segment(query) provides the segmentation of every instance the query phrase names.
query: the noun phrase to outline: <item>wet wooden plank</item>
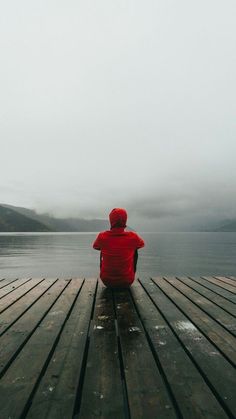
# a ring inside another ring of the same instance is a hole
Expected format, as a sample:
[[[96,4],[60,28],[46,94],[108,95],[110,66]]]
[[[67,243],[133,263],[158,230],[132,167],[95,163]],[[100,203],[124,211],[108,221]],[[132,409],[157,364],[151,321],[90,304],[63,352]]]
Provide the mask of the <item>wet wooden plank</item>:
[[[47,279],[37,284],[37,286],[31,289],[28,293],[23,296],[17,301],[3,312],[0,317],[0,336],[20,317],[28,310],[31,309],[31,305],[35,303],[52,285],[52,284],[56,282],[56,279]]]
[[[0,290],[0,299],[4,298],[5,297],[12,292],[13,292],[24,284],[30,281],[32,279],[30,278],[22,278],[20,279],[15,280],[17,281],[13,281],[5,286]]]
[[[216,345],[219,350],[223,352],[228,359],[236,366],[235,338],[219,324],[210,317],[203,311],[198,307],[196,306],[165,280],[161,278],[153,278],[154,282],[165,292],[169,295],[172,300],[174,300],[176,305],[183,310],[197,327]]]
[[[49,309],[53,305],[68,283],[68,281],[64,280],[60,280],[55,283],[31,308],[31,309],[24,314],[20,319],[16,321],[12,327],[6,333],[0,337],[0,376],[4,373],[11,361],[14,357],[16,353],[18,353],[25,344],[31,335],[37,328]]]
[[[178,338],[182,343],[186,351],[191,358],[210,387],[214,392],[224,409],[232,416],[229,417],[236,417],[236,401],[235,397],[236,371],[232,365],[220,352],[217,348],[201,331],[191,320],[190,318],[181,311],[175,303],[175,299],[171,293],[164,293],[152,280],[140,281],[145,289],[151,297],[158,308]],[[157,285],[162,280],[157,278]],[[207,404],[205,408],[207,413]]]
[[[32,289],[38,285],[36,284],[38,284],[43,281],[42,277],[41,279],[35,279],[28,281],[24,283],[18,288],[6,295],[5,296],[5,297],[0,300],[0,313],[1,313],[17,301]]]
[[[223,309],[216,305],[208,299],[201,295],[196,291],[190,288],[185,284],[176,278],[172,277],[167,277],[166,280],[167,281],[176,288],[200,308],[203,310],[215,320],[221,324],[224,328],[230,332],[236,337],[236,322],[235,317],[230,314],[225,312]]]
[[[233,303],[234,304],[236,304],[236,296],[231,293],[228,291],[222,288],[221,288],[214,284],[209,282],[203,278],[199,278],[191,276],[191,278],[193,281],[214,292],[218,295]]]
[[[207,280],[207,281],[212,283],[218,286],[219,287],[224,289],[235,295],[236,294],[236,290],[235,287],[232,286],[221,281],[216,278],[209,276],[204,276],[203,278]]]
[[[1,278],[0,285],[0,289],[8,285],[13,282],[17,281],[19,279],[17,278],[13,279],[15,278],[10,279],[4,278],[2,280]]]
[[[167,387],[159,370],[150,347],[146,338],[145,332],[133,304],[128,290],[121,291],[115,290],[114,293],[116,308],[118,327],[118,331],[120,339],[121,347],[127,390],[130,414],[132,418],[142,418],[146,417],[155,418],[176,418],[177,414],[175,409]]]
[[[225,283],[234,287],[236,287],[236,281],[230,278],[219,276],[215,276],[215,278]]]
[[[234,276],[228,275],[227,278],[229,278],[234,281],[236,281],[236,277]]]
[[[184,349],[181,343],[177,338],[170,326],[165,320],[158,309],[151,300],[148,294],[140,284],[136,281],[131,290],[136,305],[145,328],[151,340],[173,393],[180,412],[183,418],[189,419],[218,418],[227,418],[228,416],[223,409],[206,383],[203,377]],[[172,310],[176,310],[174,306]],[[207,411],[204,407],[207,406]]]
[[[41,323],[37,328],[27,343],[9,367],[5,374],[1,379],[0,384],[0,404],[2,417],[7,418],[11,417],[12,419],[21,417],[25,417],[29,402],[34,388],[44,371],[44,368],[52,354],[53,348],[73,303],[82,284],[82,280],[71,281],[60,296]],[[14,382],[14,388],[11,386]]]
[[[114,306],[113,302],[112,291],[104,287],[100,281],[99,282],[93,319],[91,324],[87,362],[82,390],[81,404],[77,406],[76,418],[84,419],[96,417],[107,418],[125,418],[125,403],[123,395],[123,390],[118,349],[118,343],[116,331]]]
[[[236,418],[236,402],[235,397],[236,375],[234,366],[236,347],[235,338],[214,320],[228,321],[230,315],[227,309],[234,313],[235,304],[227,297],[234,297],[233,293],[205,280],[196,280],[185,278],[180,280],[168,278],[154,282],[150,280],[142,281],[143,288],[136,282],[130,290],[108,291],[100,282],[92,321],[91,314],[96,281],[86,280],[81,289],[82,280],[73,279],[68,287],[68,280],[43,280],[25,293],[22,282],[19,288],[2,298],[0,302],[20,293],[11,306],[6,307],[0,318],[0,417],[16,419],[30,417],[34,419],[64,419],[72,416],[76,419],[91,417],[137,418],[150,417],[193,419]],[[11,282],[3,288],[11,287]]]
[[[198,283],[187,277],[179,277],[177,278],[188,286],[196,291],[200,294],[216,304],[235,317],[236,317],[236,305],[223,297],[217,294],[213,291],[204,287],[202,284]]]
[[[57,345],[50,362],[35,394],[32,399],[32,403],[27,414],[27,418],[38,419],[59,419],[72,418],[73,412],[82,366],[83,359],[87,338],[96,285],[96,280],[92,281],[85,281],[79,294],[69,318],[66,323]]]

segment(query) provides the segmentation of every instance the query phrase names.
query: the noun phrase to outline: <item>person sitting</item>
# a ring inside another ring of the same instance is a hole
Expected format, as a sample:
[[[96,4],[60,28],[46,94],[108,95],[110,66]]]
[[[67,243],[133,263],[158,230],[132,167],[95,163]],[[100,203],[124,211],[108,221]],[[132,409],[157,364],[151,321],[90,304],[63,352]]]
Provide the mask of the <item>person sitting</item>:
[[[100,251],[100,277],[103,283],[108,287],[128,287],[134,282],[138,256],[137,250],[145,246],[144,240],[134,231],[125,231],[127,220],[127,211],[122,208],[115,208],[109,213],[110,226],[110,230],[99,233],[93,244],[93,248]]]

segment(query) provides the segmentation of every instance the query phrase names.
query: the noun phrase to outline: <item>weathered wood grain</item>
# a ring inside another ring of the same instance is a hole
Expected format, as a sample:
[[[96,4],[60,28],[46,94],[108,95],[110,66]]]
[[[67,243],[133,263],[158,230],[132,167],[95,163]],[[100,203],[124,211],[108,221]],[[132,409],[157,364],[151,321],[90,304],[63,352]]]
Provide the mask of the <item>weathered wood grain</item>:
[[[18,278],[12,279],[3,278],[2,280],[1,278],[0,285],[0,289],[8,285],[13,282],[15,282],[19,279]]]
[[[70,315],[65,325],[57,345],[32,401],[30,408],[27,414],[27,418],[38,419],[63,419],[72,417],[76,398],[78,385],[81,373],[83,357],[87,338],[96,285],[96,280],[84,282]]]
[[[218,306],[222,308],[230,314],[236,317],[236,305],[223,297],[217,294],[213,291],[203,286],[202,284],[198,283],[187,277],[178,277],[179,280],[187,285],[191,288],[198,292],[201,295],[207,298],[211,301],[218,305]]]
[[[236,296],[224,289],[219,287],[203,278],[192,277],[191,275],[191,279],[204,287],[214,292],[218,295],[233,303],[234,304],[236,304]]]
[[[199,419],[204,418],[211,419],[228,417],[220,404],[217,400],[201,374],[187,353],[171,327],[161,314],[150,298],[147,289],[149,289],[146,281],[145,284],[145,290],[137,281],[132,287],[132,294],[137,307],[146,330],[151,340],[173,393],[180,412],[183,418]],[[168,311],[175,312],[175,305],[168,304]],[[192,336],[192,345],[194,345],[194,336]],[[207,412],[204,406],[207,406]]]
[[[151,281],[141,281],[146,291],[151,297],[158,308],[180,341],[208,384],[217,396],[221,403],[231,414],[236,416],[236,403],[235,396],[236,374],[236,370],[227,360],[217,348],[201,331],[196,324],[192,322],[188,311],[184,312],[176,303],[175,295],[168,291],[172,288],[168,283],[166,289],[160,285],[164,281],[160,278],[156,278],[155,282]]]
[[[235,279],[233,279],[225,277],[219,276],[214,277],[219,280],[228,284],[229,285],[236,287],[236,283]]]
[[[36,287],[37,285],[43,281],[43,279],[36,279],[28,281],[27,282],[23,284],[18,288],[6,295],[0,301],[0,313],[1,313],[8,308],[26,294],[32,289]]]
[[[130,295],[128,290],[120,291],[115,290],[114,293],[116,307],[118,327],[118,331],[120,338],[121,346],[128,397],[131,418],[144,418],[148,411],[149,416],[154,418],[159,417],[163,419],[168,418],[176,418],[177,416],[170,395],[156,363],[149,345],[146,338],[145,332],[135,309]]]
[[[115,315],[112,295],[112,291],[106,288],[99,282],[96,298],[96,302],[94,311],[93,320],[91,323],[87,363],[86,365],[84,381],[81,391],[82,391],[81,404],[78,417],[85,419],[92,417],[111,418],[125,417],[125,404],[123,396],[123,389],[121,377],[120,365],[118,349],[118,345],[115,322]]]
[[[216,321],[221,324],[224,328],[230,332],[236,337],[236,324],[235,317],[228,313],[227,313],[221,308],[205,297],[201,295],[196,291],[190,288],[185,284],[176,278],[169,277],[165,279],[191,301],[198,307],[202,309],[205,313],[209,315]]]
[[[24,284],[30,281],[32,279],[28,278],[23,278],[19,279],[12,281],[11,282],[0,289],[0,299],[1,299],[5,297],[12,292],[13,292]]]
[[[236,290],[235,287],[224,282],[223,282],[215,277],[207,276],[202,277],[207,280],[207,281],[212,283],[225,290],[226,290],[235,295],[236,294]]]
[[[40,376],[41,375],[49,357],[51,356],[51,352],[73,302],[76,297],[83,281],[78,281],[70,282],[48,313],[17,357],[12,363],[0,381],[0,399],[1,413],[4,418],[15,418],[24,417],[24,413],[27,408],[28,401]],[[12,383],[14,383],[14,391],[12,391]],[[11,397],[8,397],[10,393],[11,391]]]
[[[154,282],[157,283],[160,288],[169,295],[171,299],[174,299],[175,303],[181,309],[204,334],[217,346],[234,365],[236,364],[235,338],[219,324],[198,307],[190,301],[170,284],[170,283],[163,279],[154,279]]]
[[[41,282],[37,283],[37,286],[32,289],[13,304],[6,308],[4,312],[0,316],[0,336],[16,321],[28,310],[32,308],[31,306],[56,282],[56,279],[48,279]]]
[[[232,419],[236,417],[236,400],[235,396],[236,380],[236,339],[234,335],[236,330],[236,281],[233,277],[181,278],[172,277],[158,278],[136,281],[130,289],[109,290],[95,279],[4,279],[0,282],[0,376],[0,419],[86,419],[92,417],[123,419],[155,418],[168,419]]]
[[[60,280],[55,283],[49,291],[48,291],[32,306],[30,311],[28,311],[17,321],[14,324],[4,335],[0,337],[0,376],[3,374],[7,367],[11,362],[15,355],[22,349],[33,332],[39,327],[40,327],[40,323],[43,319],[47,312],[55,302],[64,289],[68,285],[68,281]]]

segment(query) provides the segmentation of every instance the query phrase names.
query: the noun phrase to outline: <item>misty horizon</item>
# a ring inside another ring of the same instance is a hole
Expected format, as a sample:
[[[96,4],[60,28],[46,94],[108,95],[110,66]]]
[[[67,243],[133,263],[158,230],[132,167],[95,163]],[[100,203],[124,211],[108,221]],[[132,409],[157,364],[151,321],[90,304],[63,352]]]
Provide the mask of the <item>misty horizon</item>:
[[[235,168],[236,142],[235,106],[236,88],[235,80],[236,68],[235,54],[236,28],[234,20],[236,9],[235,2],[205,1],[190,3],[186,0],[178,2],[131,1],[114,4],[106,0],[86,2],[55,3],[51,0],[38,4],[23,0],[20,4],[15,1],[1,5],[0,30],[2,44],[0,122],[1,153],[0,202],[33,209],[40,213],[48,213],[57,217],[73,217],[107,219],[110,210],[115,207],[127,208],[130,226],[145,231],[173,230],[201,226],[229,219],[236,219]]]
[[[29,219],[33,218],[44,224],[48,225],[50,229],[48,232],[85,232],[97,232],[101,230],[105,230],[110,228],[109,215],[108,213],[106,217],[82,217],[79,213],[69,216],[62,216],[53,214],[53,212],[41,212],[36,209],[16,206],[4,203],[0,203],[0,207],[6,207],[18,213],[25,215]],[[153,224],[147,225],[138,224],[129,217],[128,216],[127,225],[127,229],[136,230],[149,233],[175,233],[198,232],[221,231],[222,227],[224,231],[235,231],[235,218],[227,219],[195,219],[195,223],[189,224],[187,222],[179,225],[175,223],[166,225],[162,224],[155,231]],[[53,220],[57,220],[61,222],[54,225],[54,224]],[[87,226],[88,230],[85,230],[85,226],[84,222],[88,222]],[[92,225],[92,223],[97,227],[93,230],[91,229]],[[28,212],[32,210],[32,214]],[[7,231],[4,229],[3,233]],[[14,221],[14,215],[12,219]],[[68,226],[70,226],[68,231]]]

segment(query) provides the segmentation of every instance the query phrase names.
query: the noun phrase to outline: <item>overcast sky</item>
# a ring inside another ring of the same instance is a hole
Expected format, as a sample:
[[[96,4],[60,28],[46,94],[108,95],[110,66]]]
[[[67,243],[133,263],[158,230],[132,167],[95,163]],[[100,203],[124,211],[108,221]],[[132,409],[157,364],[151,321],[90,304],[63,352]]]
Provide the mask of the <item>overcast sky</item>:
[[[113,207],[126,207],[130,216],[130,225],[145,229],[185,222],[195,222],[205,218],[236,217],[236,82],[236,5],[235,0],[118,0],[20,0],[10,0],[0,4],[0,202],[29,207],[62,216],[71,215],[104,218]]]

